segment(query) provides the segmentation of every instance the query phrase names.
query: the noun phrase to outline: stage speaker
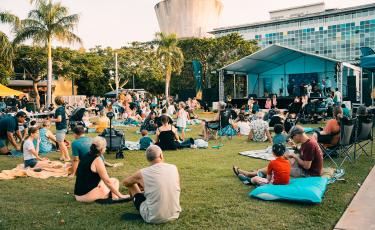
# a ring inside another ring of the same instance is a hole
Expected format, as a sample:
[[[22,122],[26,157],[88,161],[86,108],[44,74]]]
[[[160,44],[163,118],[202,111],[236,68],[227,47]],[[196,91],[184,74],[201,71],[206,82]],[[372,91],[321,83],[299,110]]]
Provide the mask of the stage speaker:
[[[356,76],[348,76],[347,81],[347,91],[348,99],[353,103],[357,102],[356,93]]]
[[[371,104],[371,78],[363,78],[363,102],[366,106],[370,106]]]

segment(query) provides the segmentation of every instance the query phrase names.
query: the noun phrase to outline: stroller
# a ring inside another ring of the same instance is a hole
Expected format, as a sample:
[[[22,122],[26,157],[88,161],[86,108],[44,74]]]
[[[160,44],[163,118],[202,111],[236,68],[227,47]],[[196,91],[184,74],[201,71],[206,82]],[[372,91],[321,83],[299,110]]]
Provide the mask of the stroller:
[[[80,125],[86,128],[85,124],[82,119],[86,110],[85,108],[78,108],[74,109],[69,117],[69,127],[72,131],[77,125]]]
[[[125,143],[125,136],[123,132],[116,130],[113,128],[107,128],[98,136],[105,138],[107,145],[107,153],[109,153],[111,151],[116,151],[116,159],[120,159],[124,158],[123,150],[127,149],[126,148]]]

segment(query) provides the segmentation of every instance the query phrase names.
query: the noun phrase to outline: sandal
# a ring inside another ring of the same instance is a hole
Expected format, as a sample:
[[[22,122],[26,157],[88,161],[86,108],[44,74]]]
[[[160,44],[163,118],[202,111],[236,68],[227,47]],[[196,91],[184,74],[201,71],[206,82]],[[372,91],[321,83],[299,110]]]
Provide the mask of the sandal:
[[[232,169],[235,175],[238,176],[239,176],[240,172],[239,174],[239,168],[238,167],[233,165]]]

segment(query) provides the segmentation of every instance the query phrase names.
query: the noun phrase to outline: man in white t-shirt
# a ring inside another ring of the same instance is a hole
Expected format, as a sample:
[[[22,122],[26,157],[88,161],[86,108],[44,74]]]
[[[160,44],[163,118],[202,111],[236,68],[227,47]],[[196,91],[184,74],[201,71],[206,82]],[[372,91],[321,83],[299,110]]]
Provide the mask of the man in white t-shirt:
[[[161,148],[155,145],[152,145],[146,149],[146,159],[152,164],[148,167],[140,170],[131,176],[125,179],[123,183],[128,189],[130,194],[133,198],[133,203],[145,222],[158,224],[159,223],[164,223],[178,218],[181,211],[180,202],[180,183],[179,174],[176,166],[171,164],[164,163],[164,158]]]

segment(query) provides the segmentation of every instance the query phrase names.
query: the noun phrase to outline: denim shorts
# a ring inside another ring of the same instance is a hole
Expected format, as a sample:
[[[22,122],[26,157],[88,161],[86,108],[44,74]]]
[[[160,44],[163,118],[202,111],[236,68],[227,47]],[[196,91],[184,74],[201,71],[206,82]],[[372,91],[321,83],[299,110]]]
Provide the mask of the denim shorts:
[[[67,130],[65,129],[61,129],[63,130],[56,130],[56,141],[59,142],[63,142],[65,139],[66,134]]]
[[[0,148],[6,147],[7,145],[7,140],[3,139],[0,139]]]
[[[27,167],[34,168],[37,163],[37,161],[34,157],[33,159],[26,160],[24,161],[24,165],[25,169]]]

